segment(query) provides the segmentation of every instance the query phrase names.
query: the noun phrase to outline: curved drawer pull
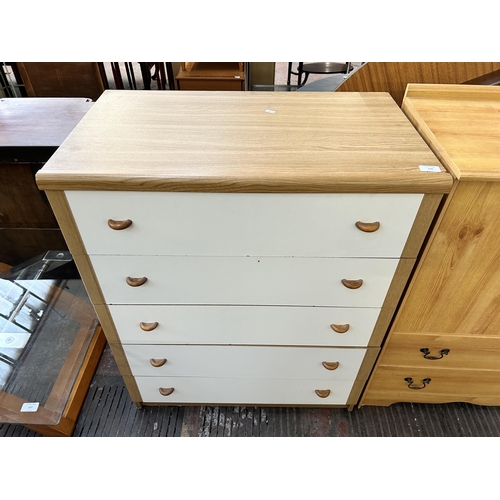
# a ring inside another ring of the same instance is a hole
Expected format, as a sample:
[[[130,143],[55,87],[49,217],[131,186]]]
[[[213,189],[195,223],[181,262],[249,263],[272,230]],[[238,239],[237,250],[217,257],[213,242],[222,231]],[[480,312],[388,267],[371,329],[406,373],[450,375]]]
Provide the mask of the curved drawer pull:
[[[423,357],[426,359],[433,360],[437,360],[442,359],[444,355],[448,355],[450,351],[450,349],[443,349],[439,351],[440,357],[430,356],[430,350],[427,348],[421,348],[419,351],[423,353]]]
[[[344,286],[350,289],[357,289],[361,287],[363,283],[363,279],[353,280],[342,279],[341,281]]]
[[[147,332],[152,331],[158,327],[158,322],[154,322],[150,323],[141,322],[140,325],[140,327],[142,330]]]
[[[147,281],[147,277],[135,278],[129,277],[127,275],[126,279],[126,282],[129,286],[134,287],[138,287],[146,283]]]
[[[341,334],[345,333],[349,330],[350,326],[349,324],[337,325],[339,324],[331,324],[330,327],[337,333]]]
[[[413,385],[413,379],[409,377],[408,377],[404,379],[408,384],[408,388],[416,390],[420,390],[425,388],[431,381],[431,378],[426,378],[422,379],[422,385],[420,386]]]
[[[164,365],[167,361],[167,359],[163,358],[164,359],[159,359],[151,358],[150,360],[150,364],[154,367],[160,367]]]
[[[117,220],[109,219],[108,221],[108,225],[111,229],[116,230],[122,230],[127,228],[131,226],[133,222],[129,219],[123,220]]]
[[[162,396],[167,396],[171,395],[174,391],[174,388],[159,388],[159,391]]]
[[[336,370],[339,366],[339,362],[329,362],[323,361],[322,364],[326,369],[331,371]]]
[[[316,395],[321,398],[325,398],[329,396],[330,394],[330,390],[326,389],[328,390],[315,390]]]
[[[376,221],[377,222],[365,222],[357,221],[355,224],[358,229],[364,232],[372,233],[373,232],[377,231],[380,227],[380,222]]]

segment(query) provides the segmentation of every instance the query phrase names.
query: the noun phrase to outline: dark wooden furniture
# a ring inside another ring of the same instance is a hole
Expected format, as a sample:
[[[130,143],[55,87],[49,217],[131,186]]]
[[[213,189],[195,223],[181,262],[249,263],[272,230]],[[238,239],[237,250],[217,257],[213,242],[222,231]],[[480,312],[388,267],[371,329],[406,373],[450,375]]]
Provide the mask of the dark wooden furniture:
[[[107,87],[102,63],[92,62],[17,62],[16,65],[29,97],[75,97],[88,98],[95,101]]]
[[[50,157],[91,107],[93,103],[87,99],[65,98],[6,98],[0,101],[0,261],[10,265],[17,265],[49,249],[66,249],[67,247],[51,208],[43,194],[37,188],[34,178],[36,173]]]
[[[241,91],[245,90],[245,71],[243,62],[181,62],[180,68],[176,76],[175,81],[177,90],[204,90],[227,91]]]

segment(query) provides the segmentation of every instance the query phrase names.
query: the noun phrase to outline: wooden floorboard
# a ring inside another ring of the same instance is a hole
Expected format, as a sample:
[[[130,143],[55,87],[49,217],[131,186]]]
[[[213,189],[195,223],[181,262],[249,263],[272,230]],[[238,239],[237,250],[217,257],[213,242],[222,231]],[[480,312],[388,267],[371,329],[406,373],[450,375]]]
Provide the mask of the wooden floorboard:
[[[73,437],[500,437],[500,407],[489,407],[460,403],[436,405],[398,403],[388,407],[364,407],[350,412],[341,408],[312,408],[233,406],[165,406],[137,408],[130,398],[108,347],[106,348],[88,392],[74,431]],[[0,437],[40,437],[41,435],[20,425],[0,424]]]

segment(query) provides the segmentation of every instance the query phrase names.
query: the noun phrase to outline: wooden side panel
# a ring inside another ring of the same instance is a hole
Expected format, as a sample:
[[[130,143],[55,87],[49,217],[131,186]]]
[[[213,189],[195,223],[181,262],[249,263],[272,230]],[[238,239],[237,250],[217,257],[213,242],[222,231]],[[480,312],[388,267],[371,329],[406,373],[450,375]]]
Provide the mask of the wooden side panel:
[[[498,245],[498,230],[497,225],[500,213],[500,185],[496,183],[476,183],[470,182],[458,185],[453,198],[444,215],[438,231],[413,283],[394,325],[394,330],[400,332],[414,332],[500,335],[500,294],[498,286],[500,279],[500,249]]]
[[[457,84],[466,82],[500,69],[500,62],[369,62],[359,69],[338,88],[336,92],[389,92],[398,105],[401,106],[407,83]]]

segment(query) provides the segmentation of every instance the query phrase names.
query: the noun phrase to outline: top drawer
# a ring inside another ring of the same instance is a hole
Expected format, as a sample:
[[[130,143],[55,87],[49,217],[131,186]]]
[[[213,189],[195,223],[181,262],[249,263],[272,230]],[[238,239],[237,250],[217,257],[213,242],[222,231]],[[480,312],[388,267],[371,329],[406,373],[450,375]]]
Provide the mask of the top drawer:
[[[88,254],[201,256],[360,257],[400,257],[422,199],[423,194],[345,194],[207,193],[85,191],[67,191],[66,195],[80,232]],[[127,229],[115,230],[108,226],[108,219],[119,220],[131,220],[132,224]],[[364,232],[355,226],[358,221],[366,223],[379,222],[380,226],[375,232]]]

